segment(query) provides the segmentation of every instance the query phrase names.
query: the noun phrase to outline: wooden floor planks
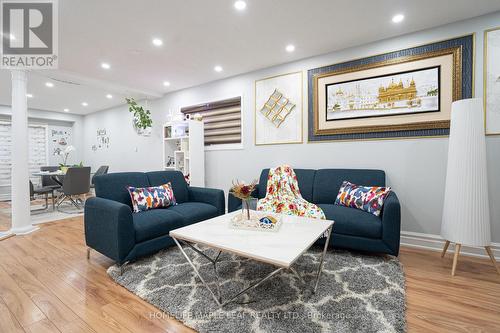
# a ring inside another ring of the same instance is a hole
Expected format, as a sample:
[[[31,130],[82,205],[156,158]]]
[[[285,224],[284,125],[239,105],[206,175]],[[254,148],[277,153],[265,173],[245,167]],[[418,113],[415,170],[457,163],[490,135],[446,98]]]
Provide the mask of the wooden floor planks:
[[[174,319],[151,316],[158,310],[115,283],[107,276],[106,269],[114,262],[93,251],[90,261],[86,259],[82,216],[43,225],[39,231],[25,236],[19,236],[0,241],[0,332],[192,332]],[[487,259],[461,257],[455,277],[451,277],[450,272],[452,260],[451,253],[441,260],[440,253],[407,248],[402,248],[400,259],[404,266],[407,284],[407,319],[409,332],[500,332],[500,277]]]

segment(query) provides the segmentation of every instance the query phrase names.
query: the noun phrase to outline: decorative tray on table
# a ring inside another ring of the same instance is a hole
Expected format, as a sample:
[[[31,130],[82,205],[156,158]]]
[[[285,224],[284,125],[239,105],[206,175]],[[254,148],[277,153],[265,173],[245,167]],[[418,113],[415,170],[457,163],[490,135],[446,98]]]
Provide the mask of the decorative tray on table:
[[[250,211],[250,218],[248,221],[246,213],[240,213],[232,217],[229,224],[231,228],[262,231],[273,232],[277,232],[281,226],[282,222],[282,219],[280,215],[266,212]]]

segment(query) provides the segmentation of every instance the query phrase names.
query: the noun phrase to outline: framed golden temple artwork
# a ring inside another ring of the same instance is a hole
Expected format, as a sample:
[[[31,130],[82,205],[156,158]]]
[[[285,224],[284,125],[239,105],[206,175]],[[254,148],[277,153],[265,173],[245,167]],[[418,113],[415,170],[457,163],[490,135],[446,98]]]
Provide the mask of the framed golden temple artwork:
[[[448,135],[452,102],[459,99],[472,97],[472,73],[473,37],[471,35],[451,40],[393,52],[315,69],[308,71],[309,95],[309,125],[309,141],[334,140],[348,140]]]
[[[336,121],[346,119],[350,119],[389,116],[430,112],[440,112],[440,66],[432,67],[362,79],[336,83],[326,84],[325,103],[326,121]]]

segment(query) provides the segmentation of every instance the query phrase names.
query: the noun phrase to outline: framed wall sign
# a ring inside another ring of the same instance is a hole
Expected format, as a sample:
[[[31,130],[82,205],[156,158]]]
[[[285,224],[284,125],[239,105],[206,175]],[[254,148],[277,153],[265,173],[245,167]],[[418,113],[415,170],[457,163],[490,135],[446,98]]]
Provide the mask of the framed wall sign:
[[[484,61],[483,65],[484,71],[484,92],[485,124],[486,134],[493,135],[500,135],[500,27],[498,27],[484,31]]]
[[[314,69],[308,71],[309,95],[309,141],[334,140],[347,140],[447,135],[449,131],[451,104],[455,100],[472,97],[473,43],[473,35],[454,39],[328,66]]]
[[[303,101],[302,91],[303,85],[302,72],[295,72],[276,76],[255,81],[255,108],[254,112],[255,140],[255,145],[285,144],[288,143],[302,143],[303,139],[302,135]]]

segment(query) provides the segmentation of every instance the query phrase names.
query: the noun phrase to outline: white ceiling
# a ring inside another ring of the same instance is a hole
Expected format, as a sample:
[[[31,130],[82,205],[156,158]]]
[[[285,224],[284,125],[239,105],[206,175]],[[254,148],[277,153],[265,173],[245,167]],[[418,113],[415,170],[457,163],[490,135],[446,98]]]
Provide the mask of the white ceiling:
[[[424,0],[412,1],[390,0],[247,0],[247,9],[240,13],[233,8],[234,0],[150,0],[146,1],[128,0],[59,0],[59,70],[30,73],[29,90],[34,96],[28,103],[33,108],[57,111],[69,108],[72,113],[84,114],[111,107],[123,102],[123,96],[156,98],[168,92],[270,66],[441,25],[500,10],[500,0]],[[9,73],[3,69],[0,73],[0,104],[10,105]],[[400,24],[391,23],[391,16],[403,12],[407,18]],[[77,83],[71,84],[55,81],[52,89],[44,85],[49,78]],[[152,37],[162,38],[164,45],[158,48],[151,44]],[[284,48],[291,42],[297,47],[294,53],[287,53]],[[108,62],[112,68],[104,71],[100,66],[101,62]],[[214,65],[221,65],[224,69],[220,74],[213,71]],[[161,83],[166,80],[172,83],[168,89]],[[115,97],[110,101],[104,96],[110,92]],[[84,100],[90,105],[85,108],[80,105]]]

